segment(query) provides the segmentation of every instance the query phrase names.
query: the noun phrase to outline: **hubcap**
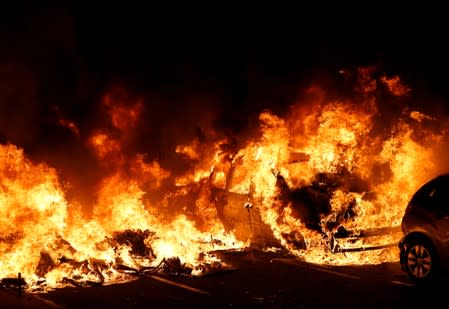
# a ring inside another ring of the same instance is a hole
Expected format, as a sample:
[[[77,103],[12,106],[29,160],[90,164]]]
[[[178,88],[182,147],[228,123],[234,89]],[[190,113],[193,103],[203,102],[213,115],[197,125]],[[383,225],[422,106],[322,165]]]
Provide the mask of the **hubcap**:
[[[429,252],[424,246],[420,245],[414,245],[409,252],[407,258],[407,266],[410,271],[412,275],[418,278],[422,278],[426,277],[429,273],[431,269],[432,264],[431,263],[431,257]]]

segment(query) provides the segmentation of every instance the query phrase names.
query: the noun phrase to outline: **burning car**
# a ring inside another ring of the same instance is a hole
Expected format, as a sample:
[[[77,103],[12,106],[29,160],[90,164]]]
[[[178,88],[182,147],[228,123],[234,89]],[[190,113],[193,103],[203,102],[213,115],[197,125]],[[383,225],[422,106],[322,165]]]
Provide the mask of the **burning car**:
[[[282,209],[292,209],[292,215],[305,225],[303,229],[282,230],[276,236],[271,226],[263,218],[263,206],[254,191],[256,190],[248,179],[252,177],[243,171],[244,157],[234,157],[226,169],[213,169],[209,178],[211,198],[217,209],[217,214],[226,229],[233,232],[237,239],[241,241],[249,241],[252,247],[266,248],[270,246],[277,247],[287,246],[293,250],[306,250],[314,244],[306,239],[305,234],[312,233],[319,237],[323,249],[330,253],[339,253],[360,252],[390,248],[397,246],[396,238],[378,241],[381,237],[394,235],[400,232],[399,226],[373,227],[362,230],[355,230],[344,227],[342,223],[356,216],[355,207],[355,201],[349,202],[347,207],[343,208],[324,224],[322,218],[331,215],[331,200],[337,190],[357,192],[367,191],[367,185],[359,178],[344,172],[332,173],[318,173],[310,183],[292,187],[278,170],[273,169],[268,177],[273,179],[274,198],[273,204],[278,205],[276,210],[282,213]],[[295,164],[307,164],[311,156],[301,152],[290,152],[287,163],[292,169]],[[240,183],[249,183],[244,191]],[[364,194],[364,199],[373,198],[368,194]],[[378,238],[376,242],[372,242],[372,238]]]
[[[76,137],[88,150],[98,173],[95,183],[84,183],[84,174],[72,179],[46,162],[33,161],[21,147],[12,144],[0,145],[0,278],[15,278],[19,272],[31,290],[45,290],[72,285],[110,284],[131,280],[131,276],[144,275],[158,271],[197,276],[228,268],[217,252],[223,250],[245,250],[250,244],[272,253],[275,246],[309,263],[348,265],[373,264],[398,260],[398,243],[403,232],[396,233],[410,197],[422,182],[439,169],[439,145],[448,140],[449,130],[436,130],[427,124],[434,119],[417,111],[404,110],[397,118],[393,114],[387,124],[376,101],[375,80],[365,76],[359,80],[370,87],[361,92],[357,89],[357,100],[346,98],[335,100],[319,89],[312,91],[310,99],[293,105],[282,116],[268,110],[259,113],[257,123],[238,133],[222,132],[207,123],[200,125],[198,131],[177,137],[160,150],[157,145],[136,145],[145,118],[143,101],[114,92],[106,93],[101,102],[101,109],[107,117],[104,124],[83,135],[77,134],[76,123],[61,120],[60,124],[73,130]],[[424,160],[437,163],[423,165]]]
[[[400,243],[400,262],[403,270],[414,280],[420,283],[429,281],[438,277],[443,269],[448,269],[449,264],[444,262],[448,260],[449,254],[449,206],[449,174],[443,174],[426,183],[414,194],[409,203],[402,221],[402,228],[404,236]]]

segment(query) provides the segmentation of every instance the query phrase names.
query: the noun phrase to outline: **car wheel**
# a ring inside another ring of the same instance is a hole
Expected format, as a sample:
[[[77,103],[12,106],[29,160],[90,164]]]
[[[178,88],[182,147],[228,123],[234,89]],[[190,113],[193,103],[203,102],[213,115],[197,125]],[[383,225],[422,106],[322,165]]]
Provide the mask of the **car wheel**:
[[[433,247],[429,242],[420,240],[415,240],[407,244],[405,252],[404,257],[405,268],[409,276],[414,280],[418,282],[423,282],[427,281],[435,276],[437,268],[437,262]]]

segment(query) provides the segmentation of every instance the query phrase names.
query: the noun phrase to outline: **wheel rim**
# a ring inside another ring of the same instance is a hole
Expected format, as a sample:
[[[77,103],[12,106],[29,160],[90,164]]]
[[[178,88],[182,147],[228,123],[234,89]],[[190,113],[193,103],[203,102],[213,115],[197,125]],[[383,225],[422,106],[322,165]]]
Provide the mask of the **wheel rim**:
[[[421,245],[414,245],[409,252],[407,258],[407,265],[409,270],[412,275],[418,278],[422,278],[426,277],[429,273],[431,269],[432,265],[431,257],[430,253],[427,248]]]

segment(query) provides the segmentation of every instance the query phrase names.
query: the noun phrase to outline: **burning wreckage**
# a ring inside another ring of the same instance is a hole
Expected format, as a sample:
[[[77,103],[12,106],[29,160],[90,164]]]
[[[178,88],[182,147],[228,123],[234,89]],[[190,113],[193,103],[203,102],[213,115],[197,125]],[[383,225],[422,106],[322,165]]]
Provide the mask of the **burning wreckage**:
[[[146,229],[128,229],[120,232],[115,232],[94,244],[97,250],[111,251],[113,257],[80,259],[79,252],[66,240],[58,234],[48,248],[39,253],[39,259],[33,274],[35,278],[30,290],[36,292],[59,286],[87,286],[130,281],[138,275],[149,275],[155,273],[163,273],[193,276],[200,276],[232,269],[232,266],[221,260],[214,254],[221,250],[235,250],[234,245],[228,246],[212,236],[195,242],[202,242],[205,246],[193,264],[184,262],[176,255],[159,259],[153,249],[151,244],[158,239],[157,233]],[[340,189],[364,192],[363,181],[348,174],[318,174],[312,184],[292,189],[278,170],[272,169],[271,173],[275,183],[275,198],[281,208],[289,205],[304,224],[306,229],[314,231],[320,234],[325,244],[325,251],[334,253],[362,251],[396,246],[395,242],[382,245],[366,246],[365,242],[359,247],[344,248],[339,244],[343,239],[346,244],[356,244],[363,238],[398,232],[398,228],[385,228],[354,232],[345,229],[339,222],[350,219],[355,215],[350,206],[336,216],[334,221],[328,222],[324,228],[332,233],[326,232],[322,226],[321,218],[331,213],[330,202],[335,190]],[[200,183],[198,188],[206,186],[209,193],[209,202],[215,207],[217,215],[226,231],[232,232],[236,239],[237,248],[245,248],[259,250],[281,250],[285,246],[299,250],[307,250],[307,239],[297,230],[282,233],[281,238],[285,243],[275,236],[272,228],[261,218],[260,201],[254,193],[252,184],[247,192],[234,192],[233,189],[239,176],[240,160],[233,159],[227,171],[212,169],[207,181]],[[17,278],[12,277],[4,278],[0,283],[6,287],[18,287],[20,291],[27,283],[20,273]],[[309,160],[309,155],[302,153],[291,153],[288,164],[299,165]],[[21,235],[12,233],[0,239],[1,243],[13,246],[15,242],[20,240]],[[185,203],[190,198],[187,194],[178,196],[173,202],[180,202],[179,197],[183,198]],[[221,173],[226,176],[223,182],[217,175]],[[56,279],[49,276],[54,272]],[[177,188],[183,192],[183,185]],[[186,192],[195,192],[190,188]],[[124,249],[127,254],[120,254]]]
[[[200,254],[195,265],[183,262],[178,256],[166,257],[158,260],[153,251],[148,241],[155,237],[155,233],[148,230],[124,230],[126,231],[113,233],[112,237],[105,238],[103,242],[97,243],[96,246],[103,246],[111,248],[115,251],[120,251],[124,246],[130,249],[129,257],[142,263],[137,267],[130,266],[119,257],[110,262],[105,259],[90,258],[82,260],[75,258],[70,258],[62,253],[56,261],[48,252],[42,251],[37,265],[33,273],[38,279],[30,286],[20,272],[17,277],[5,277],[0,282],[0,286],[19,289],[19,295],[25,286],[32,292],[46,291],[54,287],[74,286],[79,287],[125,282],[132,280],[137,276],[158,273],[192,276],[198,276],[230,270],[231,266],[217,259],[211,259],[212,255],[208,253]],[[77,250],[68,242],[61,237],[57,237],[57,241],[53,244],[54,248],[76,254]],[[61,268],[65,269],[65,275],[57,282],[49,283],[48,273]],[[211,247],[218,240],[211,239]]]
[[[357,252],[397,247],[397,241],[401,231],[400,226],[373,228],[355,231],[348,230],[340,223],[357,215],[352,204],[341,212],[336,214],[335,220],[327,222],[323,229],[321,218],[331,213],[331,200],[334,192],[338,189],[348,192],[366,192],[368,184],[363,184],[363,179],[358,179],[348,173],[318,173],[311,184],[297,188],[291,188],[279,171],[273,169],[272,173],[275,180],[276,198],[280,203],[280,207],[284,208],[290,205],[306,228],[317,232],[322,235],[326,252],[336,253]],[[212,199],[216,205],[219,216],[226,229],[234,231],[234,235],[240,240],[245,241],[249,239],[252,247],[260,248],[275,247],[282,248],[282,245],[274,235],[272,229],[262,220],[257,199],[254,195],[252,188],[246,193],[232,192],[234,177],[239,167],[238,163],[232,163],[221,187],[214,184],[214,170],[210,175],[210,187]],[[294,231],[282,233],[282,237],[288,245],[298,250],[307,250],[307,241],[299,231]],[[300,164],[309,160],[309,154],[295,152],[290,154],[289,164]],[[376,242],[370,245],[369,238],[396,235],[380,243]],[[370,198],[368,194],[363,198]]]
[[[124,151],[125,146],[132,143],[130,131],[135,130],[143,106],[140,101],[129,102],[113,95],[105,95],[102,104],[110,119],[110,128],[95,131],[84,142],[107,172],[96,189],[93,205],[84,205],[75,198],[69,198],[56,170],[44,163],[36,164],[26,157],[23,150],[13,144],[0,145],[0,277],[3,286],[14,285],[22,287],[25,281],[30,291],[41,291],[69,285],[84,286],[125,282],[148,274],[165,273],[200,276],[234,268],[219,255],[225,251],[240,250],[281,251],[311,263],[356,265],[398,261],[399,253],[397,246],[401,236],[399,225],[410,197],[423,182],[439,172],[440,148],[448,138],[449,130],[434,130],[432,124],[437,120],[418,111],[405,110],[387,125],[377,118],[378,110],[374,94],[376,81],[369,76],[370,72],[361,70],[362,95],[357,104],[350,101],[327,101],[320,91],[309,104],[293,105],[284,118],[265,110],[259,116],[259,128],[255,135],[233,143],[214,131],[176,148],[176,153],[186,157],[186,169],[181,175],[165,169],[158,162]],[[377,80],[396,98],[409,90],[401,84],[399,78],[384,77]],[[76,124],[70,122],[69,128],[76,128]]]

